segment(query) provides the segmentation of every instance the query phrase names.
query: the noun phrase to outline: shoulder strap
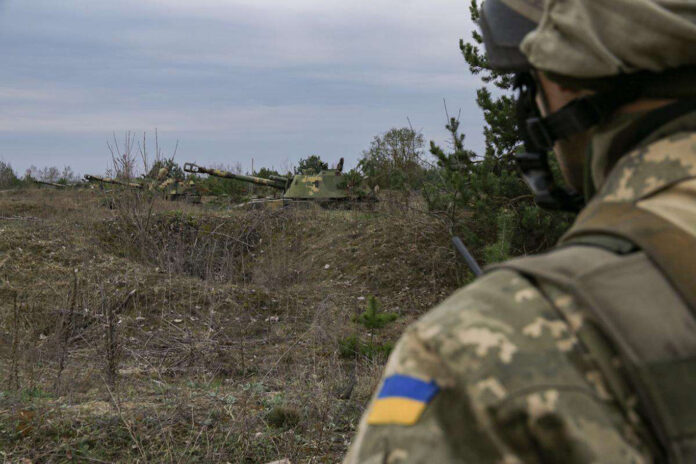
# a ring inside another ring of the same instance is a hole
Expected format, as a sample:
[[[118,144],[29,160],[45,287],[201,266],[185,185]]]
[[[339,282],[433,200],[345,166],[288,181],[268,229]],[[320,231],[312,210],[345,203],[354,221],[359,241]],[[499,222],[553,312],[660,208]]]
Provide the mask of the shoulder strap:
[[[544,255],[518,259],[496,266],[515,270],[536,282],[542,292],[545,284],[556,286],[574,295],[583,309],[586,322],[575,334],[589,352],[606,379],[608,386],[629,420],[634,409],[632,397],[637,395],[639,407],[651,432],[643,437],[656,454],[669,462],[682,463],[696,462],[696,343],[696,318],[672,285],[644,252],[616,254],[599,246],[569,245]],[[623,361],[623,368],[619,369],[612,361],[617,354]],[[559,313],[564,314],[565,309],[555,306]]]
[[[634,244],[646,253],[676,290],[695,315],[696,311],[696,238],[665,219],[639,207],[632,203],[599,203],[588,208],[571,229],[561,240],[562,245],[593,235],[605,235],[622,238]]]

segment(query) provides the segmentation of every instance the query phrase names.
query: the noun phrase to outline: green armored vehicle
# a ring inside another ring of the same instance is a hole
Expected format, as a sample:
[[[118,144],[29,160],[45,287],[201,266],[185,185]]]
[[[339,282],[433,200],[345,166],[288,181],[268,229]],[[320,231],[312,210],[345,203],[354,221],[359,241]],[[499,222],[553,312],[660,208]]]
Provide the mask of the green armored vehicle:
[[[218,177],[238,180],[272,188],[282,192],[282,199],[265,199],[253,200],[245,205],[261,205],[269,207],[283,206],[288,204],[302,202],[316,202],[323,206],[327,206],[352,201],[376,201],[375,196],[370,191],[359,186],[348,185],[348,180],[342,172],[343,158],[341,158],[337,168],[324,170],[315,174],[300,174],[285,176],[271,176],[267,179],[259,177],[237,174],[227,171],[202,167],[192,163],[184,163],[184,171],[196,174],[206,174]]]

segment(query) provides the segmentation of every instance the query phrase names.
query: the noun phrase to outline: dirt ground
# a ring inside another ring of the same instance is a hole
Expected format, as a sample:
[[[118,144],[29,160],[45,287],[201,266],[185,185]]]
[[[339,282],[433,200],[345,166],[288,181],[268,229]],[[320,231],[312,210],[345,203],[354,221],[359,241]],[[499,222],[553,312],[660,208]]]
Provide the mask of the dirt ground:
[[[145,193],[126,191],[60,191],[48,189],[0,191],[0,459],[15,463],[100,462],[202,462],[263,463],[287,458],[293,463],[333,463],[341,460],[393,343],[404,327],[449,293],[467,277],[453,253],[445,227],[409,201],[396,199],[350,209],[288,208],[278,211],[247,211],[231,207],[168,202]],[[382,310],[399,316],[381,329],[368,330],[356,320],[373,294]]]

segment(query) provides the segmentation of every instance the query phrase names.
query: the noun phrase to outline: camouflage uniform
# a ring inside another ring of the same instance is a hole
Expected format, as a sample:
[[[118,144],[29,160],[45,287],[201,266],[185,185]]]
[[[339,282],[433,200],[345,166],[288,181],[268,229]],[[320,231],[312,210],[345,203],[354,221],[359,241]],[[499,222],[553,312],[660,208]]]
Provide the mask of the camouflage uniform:
[[[369,421],[378,397],[369,406],[345,463],[546,462],[585,462],[630,463],[652,462],[649,435],[637,415],[631,409],[631,394],[626,408],[619,407],[598,367],[597,351],[590,353],[580,340],[594,336],[584,323],[585,309],[571,294],[552,284],[532,282],[510,269],[494,270],[465,288],[461,289],[408,329],[392,353],[383,378],[401,375],[436,383],[438,390],[410,426],[400,419]],[[648,210],[658,211],[691,235],[696,236],[696,115],[686,116],[654,132],[641,146],[622,158],[606,179],[592,204],[630,202]],[[596,134],[593,145],[595,165],[602,166],[603,153],[597,152],[612,139],[610,130]],[[542,258],[549,263],[564,259],[562,253],[552,252]],[[607,343],[605,359],[613,359],[612,347]],[[696,259],[696,250],[684,250]],[[629,384],[622,386],[630,393]]]
[[[590,130],[589,185],[598,191],[564,239],[563,246],[540,256],[514,260],[488,272],[484,277],[456,293],[407,330],[390,357],[383,379],[364,416],[345,463],[495,462],[636,463],[675,458],[673,462],[692,462],[696,457],[696,286],[696,106],[691,99],[647,113],[617,114]],[[650,0],[490,0],[482,28],[490,66],[501,71],[528,72],[529,68],[547,71],[574,88],[591,88],[645,69],[654,74],[641,90],[654,98],[694,98],[694,80],[679,67],[696,65],[696,5],[685,0],[656,1]],[[510,21],[510,11],[519,15]]]
[[[528,259],[503,265],[453,295],[409,328],[395,347],[376,393],[366,411],[344,463],[524,463],[549,462],[576,463],[653,463],[659,450],[653,424],[648,421],[617,345],[595,322],[596,309],[557,281],[533,278],[523,271]],[[568,76],[595,78],[646,69],[654,71],[696,62],[696,26],[647,0],[620,0],[613,2],[583,0],[511,0],[503,0],[541,26],[526,36],[520,47],[535,67]],[[590,222],[599,223],[593,213],[626,206],[658,216],[682,237],[696,240],[696,111],[692,108],[641,131],[637,143],[621,153],[615,153],[616,143],[643,114],[619,114],[592,131],[588,169],[597,192],[570,232],[570,238]],[[685,278],[692,294],[679,293],[666,283],[652,260],[642,251],[635,255],[643,267],[643,280],[621,265],[612,272],[627,275],[628,287],[607,289],[611,297],[634,304],[637,313],[651,311],[649,297],[642,301],[639,296],[662,292],[672,307],[687,308],[683,300],[696,301],[696,286]],[[591,267],[593,262],[614,254],[597,248],[571,242],[530,262],[538,268]],[[645,35],[626,33],[633,20],[655,25]],[[691,340],[696,332],[696,319],[692,314],[678,322]],[[682,262],[696,262],[696,246],[680,249]],[[673,10],[694,13],[694,6],[682,2]],[[685,409],[696,410],[692,394],[683,400]],[[646,333],[645,344],[650,344],[650,326],[638,328]],[[633,281],[643,287],[632,290]]]

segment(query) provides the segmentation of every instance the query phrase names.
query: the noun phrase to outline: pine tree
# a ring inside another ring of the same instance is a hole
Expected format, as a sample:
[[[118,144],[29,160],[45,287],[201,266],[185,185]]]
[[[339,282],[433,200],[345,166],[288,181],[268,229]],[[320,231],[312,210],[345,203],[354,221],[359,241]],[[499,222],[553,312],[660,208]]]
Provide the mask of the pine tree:
[[[367,300],[367,305],[365,311],[358,316],[357,321],[368,329],[376,329],[384,327],[387,323],[397,319],[397,314],[388,312],[380,313],[379,310],[379,305],[376,298],[374,296],[370,295]]]
[[[383,344],[375,344],[374,340],[375,336],[375,331],[382,328],[389,323],[397,319],[397,314],[389,312],[380,312],[379,304],[376,297],[370,295],[367,300],[366,309],[353,320],[368,329],[370,338],[368,343],[363,342],[360,336],[356,334],[339,341],[339,350],[342,356],[349,357],[359,354],[371,358],[379,354],[387,355],[394,346],[390,341]]]
[[[477,91],[476,102],[483,112],[484,120],[485,151],[481,156],[464,148],[464,134],[460,134],[458,118],[448,116],[447,130],[451,138],[451,151],[447,152],[432,142],[430,150],[437,160],[438,181],[425,188],[425,196],[431,210],[443,213],[450,219],[453,234],[461,235],[477,256],[487,263],[503,260],[515,255],[539,252],[553,245],[568,226],[570,218],[568,214],[545,211],[535,205],[531,194],[519,175],[513,155],[522,148],[518,135],[512,77],[489,69],[485,56],[481,51],[482,37],[474,30],[470,43],[460,39],[460,50],[472,74],[479,76],[485,85]],[[476,23],[479,18],[479,6],[476,0],[471,0],[470,9],[471,18]]]
[[[317,174],[324,170],[328,169],[328,163],[322,161],[318,155],[312,155],[300,160],[298,166],[295,170],[295,174]]]

